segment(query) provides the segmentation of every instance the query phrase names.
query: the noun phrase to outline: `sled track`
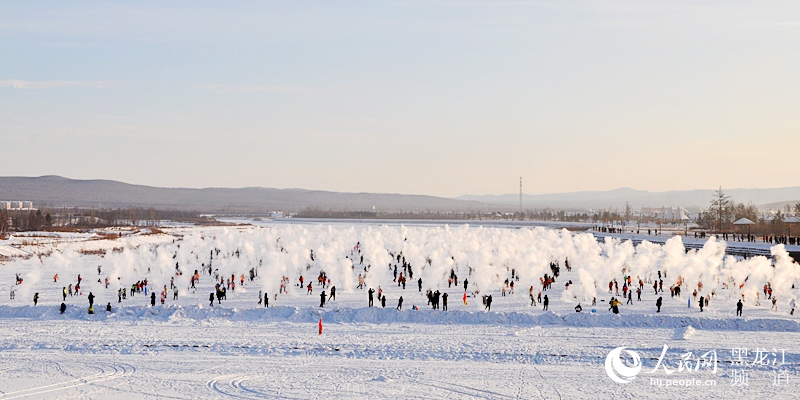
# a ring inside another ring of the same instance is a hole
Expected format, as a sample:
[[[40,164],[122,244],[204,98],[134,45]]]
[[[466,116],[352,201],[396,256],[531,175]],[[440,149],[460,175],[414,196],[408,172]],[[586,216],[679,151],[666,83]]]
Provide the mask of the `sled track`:
[[[22,398],[65,390],[72,388],[99,383],[114,379],[120,378],[132,374],[136,369],[132,366],[128,364],[116,363],[98,363],[97,366],[100,370],[100,373],[76,378],[58,383],[4,393],[0,396],[0,400],[5,400]],[[56,368],[60,371],[65,372],[63,368],[57,363]]]
[[[207,380],[206,387],[216,393],[225,397],[241,398],[246,399],[252,399],[268,397],[273,397],[268,394],[259,392],[245,387],[242,383],[251,377],[247,375],[235,374],[216,376],[208,381]]]
[[[432,399],[438,398],[455,396],[458,397],[476,397],[494,399],[514,399],[514,396],[511,396],[485,389],[471,387],[466,385],[453,383],[434,379],[413,379],[417,384],[437,389],[446,393],[446,396],[431,396]]]

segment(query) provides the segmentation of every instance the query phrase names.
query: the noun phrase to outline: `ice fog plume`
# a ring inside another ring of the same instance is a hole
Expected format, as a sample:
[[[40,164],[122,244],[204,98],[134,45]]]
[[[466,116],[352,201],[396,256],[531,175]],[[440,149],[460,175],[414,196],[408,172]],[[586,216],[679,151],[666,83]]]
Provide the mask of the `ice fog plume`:
[[[447,290],[450,275],[458,276],[460,286],[468,279],[468,292],[479,294],[497,294],[508,281],[515,283],[515,291],[539,293],[546,276],[553,276],[552,265],[564,272],[567,262],[578,273],[570,275],[571,282],[561,276],[553,283],[567,288],[560,299],[573,304],[608,295],[608,285],[616,283],[620,288],[629,280],[635,289],[642,280],[647,291],[661,278],[665,289],[680,286],[684,292],[707,296],[724,295],[742,297],[747,303],[762,298],[765,285],[783,301],[790,301],[793,286],[800,283],[800,269],[782,245],[772,247],[772,258],[756,257],[745,260],[725,255],[726,244],[712,237],[700,249],[687,251],[680,237],[671,238],[663,246],[645,241],[636,247],[630,241],[608,238],[599,243],[593,235],[538,227],[517,229],[487,227],[453,226],[296,225],[289,224],[264,227],[227,227],[188,230],[180,242],[159,246],[143,246],[105,253],[100,262],[110,281],[129,284],[147,276],[157,289],[173,280],[181,291],[189,290],[191,276],[197,271],[201,280],[239,281],[243,275],[249,280],[250,270],[257,276],[255,283],[236,290],[261,290],[272,295],[277,293],[284,277],[290,286],[298,286],[300,277],[315,284],[320,270],[340,292],[354,292],[361,274],[366,285],[375,288],[394,285],[394,267],[403,273],[402,259],[410,268],[407,285],[415,289],[421,278],[423,290]],[[74,282],[76,266],[88,261],[80,253],[56,250],[50,256],[25,262],[54,265],[65,282]],[[32,264],[19,291],[26,295],[32,285],[44,278]],[[99,284],[95,276],[84,281],[87,290]]]

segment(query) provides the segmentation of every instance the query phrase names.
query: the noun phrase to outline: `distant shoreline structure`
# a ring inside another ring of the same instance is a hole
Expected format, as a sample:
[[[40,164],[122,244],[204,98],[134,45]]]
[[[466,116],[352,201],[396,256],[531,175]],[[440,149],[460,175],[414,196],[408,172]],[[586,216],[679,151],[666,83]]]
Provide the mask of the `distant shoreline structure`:
[[[34,207],[32,201],[21,201],[17,200],[9,201],[0,200],[0,209],[8,211],[34,211],[39,210]]]

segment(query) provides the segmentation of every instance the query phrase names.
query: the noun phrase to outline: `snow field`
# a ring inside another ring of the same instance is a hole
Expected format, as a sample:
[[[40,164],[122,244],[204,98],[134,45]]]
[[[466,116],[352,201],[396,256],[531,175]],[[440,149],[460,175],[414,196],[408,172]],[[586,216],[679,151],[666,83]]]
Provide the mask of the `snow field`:
[[[797,297],[798,268],[779,246],[773,247],[774,261],[763,257],[744,260],[724,256],[725,243],[710,239],[702,250],[685,252],[678,237],[663,246],[645,242],[638,247],[611,238],[599,244],[591,235],[539,228],[288,225],[257,227],[211,228],[170,228],[164,234],[110,240],[102,254],[89,239],[39,243],[41,257],[14,258],[0,265],[0,290],[8,294],[13,286],[16,299],[0,299],[0,392],[0,398],[96,398],[342,398],[661,398],[665,395],[693,398],[750,398],[763,395],[786,399],[798,385],[798,317],[788,315],[788,301]],[[641,352],[648,371],[665,343],[673,354],[717,349],[722,356],[733,347],[786,348],[786,369],[795,375],[790,387],[771,387],[772,368],[753,367],[750,388],[729,385],[731,369],[722,362],[715,388],[652,387],[644,373],[627,385],[612,383],[602,367],[609,350],[623,345]],[[623,274],[656,280],[658,271],[665,273],[664,292],[656,295],[646,283],[640,301],[622,305],[620,316],[608,312],[608,280],[617,279],[621,287]],[[146,278],[157,294],[174,276],[180,298],[175,302],[169,289],[166,304],[152,307],[143,293],[117,303],[117,289]],[[223,278],[234,274],[237,286],[222,303],[209,308],[208,295],[214,290],[211,276],[203,272],[195,290],[189,287],[189,276],[212,259],[212,268]],[[528,287],[540,291],[539,277],[550,272],[551,261],[559,261],[562,273],[549,291],[550,311],[530,306]],[[388,253],[403,254],[415,273],[403,290],[392,278],[396,260]],[[386,308],[367,308],[367,289],[356,289],[358,274],[364,274],[367,287],[381,288],[388,298]],[[319,309],[318,271],[324,271],[337,289],[337,298]],[[450,293],[449,311],[430,310],[423,292],[428,289]],[[61,290],[80,274],[83,294],[66,298],[67,313],[60,315]],[[694,302],[686,306],[697,281],[703,283],[701,294],[715,293],[702,315]],[[756,307],[756,294],[768,282],[780,300],[776,312],[762,294]],[[513,268],[520,277],[514,292],[502,297],[500,289]],[[670,298],[668,287],[680,277],[684,284],[682,298]],[[735,302],[745,294],[744,318],[735,318]],[[258,291],[270,294],[271,309],[258,305]],[[94,316],[86,313],[88,291],[96,295]],[[493,295],[492,312],[485,312],[479,295]],[[296,286],[300,274],[313,286],[312,294]],[[288,293],[276,296],[283,275],[289,278]],[[461,302],[464,277],[470,282],[468,303]],[[447,285],[451,268],[459,277],[459,287]],[[655,298],[664,297],[663,313],[655,314]],[[316,335],[318,319],[324,320],[324,335]],[[258,276],[250,283],[248,269],[258,268]],[[404,296],[403,312],[395,310],[399,296]],[[40,293],[39,305],[33,306],[32,293]],[[585,309],[581,314],[572,309],[579,301]],[[22,285],[13,285],[17,273],[24,279]],[[573,271],[565,270],[564,257],[568,257]],[[423,278],[423,291],[418,291],[416,279]],[[104,312],[106,302],[112,303],[112,313]]]

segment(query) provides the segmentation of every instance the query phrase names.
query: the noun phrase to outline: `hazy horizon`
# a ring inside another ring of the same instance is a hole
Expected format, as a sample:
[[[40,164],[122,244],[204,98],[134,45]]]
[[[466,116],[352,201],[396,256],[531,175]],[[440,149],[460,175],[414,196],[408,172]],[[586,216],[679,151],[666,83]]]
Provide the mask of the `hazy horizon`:
[[[403,195],[410,195],[431,196],[454,199],[473,196],[477,197],[506,196],[518,196],[520,192],[490,193],[486,192],[482,193],[464,193],[454,196],[447,197],[423,193],[403,193],[395,191],[377,192],[370,192],[362,190],[348,191],[341,191],[320,189],[316,188],[294,187],[282,187],[251,185],[239,186],[188,186],[184,185],[170,186],[165,186],[151,185],[134,182],[122,181],[114,179],[98,178],[75,178],[54,174],[49,175],[35,176],[0,176],[0,178],[35,178],[56,177],[70,180],[87,181],[96,181],[101,180],[114,181],[132,185],[169,189],[236,189],[257,188],[287,190],[324,191],[344,193],[394,194]],[[603,193],[624,190],[629,190],[653,193],[659,193],[716,190],[720,188],[669,189],[661,191],[652,191],[631,187],[624,186],[615,188],[592,190],[582,190],[562,192],[554,192],[532,193],[527,191],[523,191],[523,196],[556,195],[589,192],[598,192]],[[800,188],[800,184],[795,186],[777,187],[768,188],[766,187],[741,187],[721,188],[724,192],[728,191],[745,190],[773,190],[793,188]]]
[[[269,187],[351,192],[422,194],[451,198],[469,194],[516,194],[521,175],[526,194],[611,190],[624,186],[654,192],[708,188],[789,187],[797,185],[792,173],[800,164],[792,146],[800,129],[800,18],[800,3],[783,1],[753,3],[588,1],[496,2],[248,2],[232,4],[208,2],[88,2],[0,3],[0,133],[5,149],[3,176],[61,175],[76,179],[106,179],[158,187]]]

